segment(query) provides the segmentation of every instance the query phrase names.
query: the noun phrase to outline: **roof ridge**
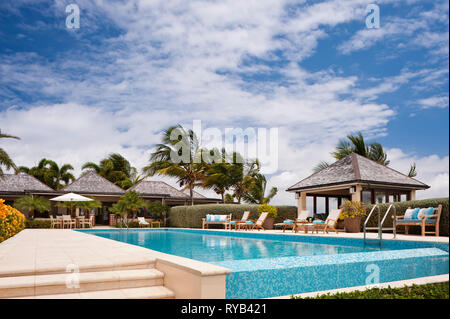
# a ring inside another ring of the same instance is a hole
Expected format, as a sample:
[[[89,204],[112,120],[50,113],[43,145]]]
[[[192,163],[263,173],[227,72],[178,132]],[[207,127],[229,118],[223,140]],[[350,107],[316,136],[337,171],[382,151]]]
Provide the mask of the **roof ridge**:
[[[392,168],[386,165],[381,164],[371,159],[358,154],[356,154],[363,158],[369,161],[374,162],[374,163],[397,173],[409,179],[411,179],[423,185],[428,186],[430,186],[414,178],[410,177],[407,175]]]
[[[92,174],[96,176],[101,178],[101,179],[119,189],[123,192],[125,192],[125,190],[118,186],[99,174],[95,171],[91,169],[86,172],[86,173],[81,175],[74,181],[71,184],[67,185],[59,191],[63,191],[68,187],[72,185],[81,179],[84,178],[89,175]]]
[[[334,162],[327,167],[320,170],[316,172],[315,172],[308,176],[291,186],[286,189],[288,190],[296,185],[309,178],[321,172],[334,166],[338,163],[342,161],[351,155],[352,154],[350,154],[339,160]]]

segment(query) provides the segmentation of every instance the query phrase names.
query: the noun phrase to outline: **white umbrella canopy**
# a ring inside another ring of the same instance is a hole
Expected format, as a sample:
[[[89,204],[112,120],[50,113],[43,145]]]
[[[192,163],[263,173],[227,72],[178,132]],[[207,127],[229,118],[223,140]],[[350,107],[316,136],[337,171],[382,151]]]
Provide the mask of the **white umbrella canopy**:
[[[70,213],[71,211],[71,217],[73,212],[72,202],[78,202],[93,201],[93,199],[80,195],[73,193],[68,193],[54,198],[52,198],[49,200],[56,201],[62,201],[67,202],[67,201],[71,202]]]
[[[51,199],[49,200],[56,201],[93,201],[93,199],[80,195],[73,193],[68,193]]]

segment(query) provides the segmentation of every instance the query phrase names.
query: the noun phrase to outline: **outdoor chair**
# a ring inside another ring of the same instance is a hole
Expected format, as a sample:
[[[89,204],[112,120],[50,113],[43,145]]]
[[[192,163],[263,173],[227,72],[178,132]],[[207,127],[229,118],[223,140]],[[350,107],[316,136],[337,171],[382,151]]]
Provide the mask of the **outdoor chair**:
[[[260,229],[265,230],[262,225],[263,225],[268,215],[268,212],[262,212],[257,221],[256,222],[252,221],[247,221],[244,225],[246,229],[252,229],[250,230],[258,229],[258,232]]]
[[[51,227],[51,228],[55,228],[56,225],[56,228],[62,228],[62,219],[58,218],[55,219],[52,215],[50,215]]]
[[[318,220],[308,224],[304,224],[305,230],[305,234],[307,231],[307,227],[312,226],[313,228],[313,233],[315,230],[317,234],[321,229],[324,233],[328,233],[329,228],[337,233],[338,235],[337,224],[340,216],[342,212],[341,209],[335,209],[330,212],[328,216],[324,222]]]
[[[67,224],[68,228],[76,228],[76,220],[71,218],[71,216],[69,215],[63,215],[62,217],[62,221],[63,229]]]
[[[207,213],[206,218],[202,218],[202,229],[208,229],[209,224],[210,225],[224,225],[225,229],[231,229],[231,224],[229,223],[231,220],[231,214],[225,215],[214,215],[208,214]]]
[[[144,217],[137,217],[138,221],[139,228],[140,227],[150,227],[150,224],[146,221]]]
[[[231,224],[229,226],[231,231],[233,225],[235,226],[235,230],[239,229],[241,224],[244,224],[248,219],[250,212],[248,211],[244,211],[242,218],[239,220],[231,220],[227,223]]]
[[[405,212],[405,216],[397,216],[396,227],[401,226],[405,227],[404,234],[408,235],[409,226],[421,226],[421,235],[424,236],[427,234],[435,234],[435,236],[439,236],[439,225],[442,208],[441,203],[436,209],[432,207],[419,209],[419,208],[412,209],[409,207]],[[426,227],[434,227],[434,231],[426,231]]]
[[[90,216],[87,218],[83,218],[82,220],[82,224],[81,224],[83,228],[87,226],[87,228],[91,228],[93,227],[93,223],[92,221],[94,217],[95,216]]]
[[[285,220],[281,223],[276,223],[274,226],[280,227],[281,226],[283,230],[284,233],[287,228],[292,228],[293,231],[296,231],[296,229],[299,224],[308,223],[307,219],[310,215],[310,211],[308,210],[301,210],[298,214],[296,220],[293,220],[289,219]]]

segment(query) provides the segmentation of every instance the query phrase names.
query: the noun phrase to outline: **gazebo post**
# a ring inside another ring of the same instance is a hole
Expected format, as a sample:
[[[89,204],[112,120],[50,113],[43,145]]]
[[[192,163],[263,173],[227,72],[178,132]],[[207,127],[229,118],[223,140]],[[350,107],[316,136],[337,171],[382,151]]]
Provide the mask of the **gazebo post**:
[[[316,218],[317,214],[317,196],[315,195],[313,195],[313,217]]]

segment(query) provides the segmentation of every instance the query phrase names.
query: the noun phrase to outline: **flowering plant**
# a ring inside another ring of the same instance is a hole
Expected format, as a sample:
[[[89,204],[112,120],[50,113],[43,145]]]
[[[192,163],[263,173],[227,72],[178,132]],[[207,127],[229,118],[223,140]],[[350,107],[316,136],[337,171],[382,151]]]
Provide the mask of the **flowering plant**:
[[[347,201],[342,204],[340,208],[342,211],[340,218],[345,219],[345,218],[349,218],[362,217],[366,215],[366,207],[364,203],[360,201]]]
[[[0,242],[1,242],[13,236],[25,228],[25,216],[21,212],[14,208],[8,205],[5,205],[3,199],[0,199]]]

